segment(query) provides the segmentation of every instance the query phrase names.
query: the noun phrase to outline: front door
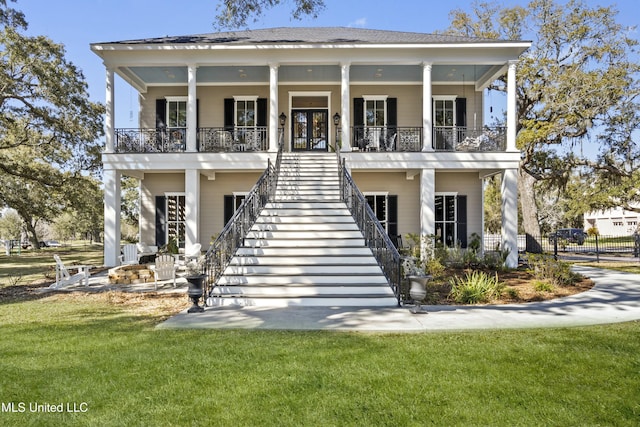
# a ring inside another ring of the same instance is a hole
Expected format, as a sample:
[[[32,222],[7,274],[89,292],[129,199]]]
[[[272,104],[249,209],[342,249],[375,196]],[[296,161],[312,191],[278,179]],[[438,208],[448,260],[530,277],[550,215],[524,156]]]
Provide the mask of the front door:
[[[292,110],[292,138],[293,144],[292,151],[328,151],[328,110],[314,110],[306,109],[304,110]]]

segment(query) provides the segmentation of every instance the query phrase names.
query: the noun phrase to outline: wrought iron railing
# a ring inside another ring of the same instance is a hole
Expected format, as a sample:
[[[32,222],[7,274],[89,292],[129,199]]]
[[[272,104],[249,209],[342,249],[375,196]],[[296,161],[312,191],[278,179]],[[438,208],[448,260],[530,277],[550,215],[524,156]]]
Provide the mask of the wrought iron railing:
[[[221,276],[239,247],[241,247],[247,234],[256,221],[261,211],[268,202],[273,199],[276,189],[283,147],[282,138],[279,143],[279,148],[276,159],[275,166],[269,158],[267,167],[252,189],[205,254],[204,271],[207,277],[204,288],[205,304],[208,300],[216,280]]]
[[[199,152],[233,152],[256,151],[268,151],[268,129],[265,125],[258,127],[221,127],[199,128],[198,134]]]
[[[230,127],[198,128],[197,133],[198,152],[261,152],[268,151],[268,128],[264,126],[258,127]],[[128,128],[128,129],[115,129],[115,153],[161,153],[184,152],[186,148],[186,128]]]
[[[379,221],[363,195],[355,184],[345,165],[345,160],[340,157],[341,152],[337,151],[341,192],[341,198],[346,204],[364,237],[365,243],[371,250],[389,283],[398,301],[399,305],[406,301],[408,292],[403,286],[401,267],[401,258],[397,249]]]
[[[377,126],[352,126],[352,148],[367,151],[388,151],[417,152],[422,151],[422,127]]]
[[[475,129],[463,127],[434,126],[433,144],[436,151],[477,151],[481,152],[504,151],[506,147],[506,127],[485,127],[481,129]]]
[[[175,152],[181,152],[185,151],[186,145],[186,128],[130,128],[126,129],[115,129],[115,151],[118,153],[151,153],[156,152],[160,153]]]

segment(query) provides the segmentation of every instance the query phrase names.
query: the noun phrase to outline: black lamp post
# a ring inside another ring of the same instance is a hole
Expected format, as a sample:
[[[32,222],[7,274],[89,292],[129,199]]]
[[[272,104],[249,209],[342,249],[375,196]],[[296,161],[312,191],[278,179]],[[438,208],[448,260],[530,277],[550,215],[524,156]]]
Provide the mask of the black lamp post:
[[[279,116],[279,121],[281,129],[282,127],[283,129],[286,121],[287,116],[286,116],[283,111]]]
[[[339,140],[339,128],[341,117],[340,115],[337,111],[333,116],[333,120],[335,127],[335,146],[337,151],[340,148],[341,144]]]

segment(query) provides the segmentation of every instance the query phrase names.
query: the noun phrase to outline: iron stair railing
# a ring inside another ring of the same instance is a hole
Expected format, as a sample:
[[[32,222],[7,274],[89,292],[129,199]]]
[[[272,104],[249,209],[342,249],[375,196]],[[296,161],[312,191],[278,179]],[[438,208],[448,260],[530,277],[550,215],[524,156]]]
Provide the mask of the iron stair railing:
[[[203,273],[207,276],[204,284],[205,305],[206,305],[217,280],[222,274],[230,262],[239,247],[241,247],[247,234],[256,221],[261,211],[269,201],[274,199],[276,190],[282,154],[282,133],[281,136],[275,166],[269,158],[267,167],[257,182],[205,254],[204,259]]]
[[[366,245],[372,250],[373,254],[387,279],[399,305],[408,300],[408,293],[403,284],[401,268],[401,257],[398,251],[361,192],[354,182],[345,164],[345,159],[341,158],[339,150],[336,150],[338,160],[341,194],[341,198],[346,204],[364,237]]]

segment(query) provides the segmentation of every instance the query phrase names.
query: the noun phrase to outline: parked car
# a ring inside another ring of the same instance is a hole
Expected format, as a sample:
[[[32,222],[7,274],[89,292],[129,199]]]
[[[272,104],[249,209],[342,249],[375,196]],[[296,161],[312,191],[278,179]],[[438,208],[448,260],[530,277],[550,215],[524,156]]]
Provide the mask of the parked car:
[[[44,245],[47,247],[58,247],[62,246],[58,241],[54,240],[48,240],[44,242]]]
[[[565,241],[568,243],[575,243],[579,245],[583,245],[587,236],[587,235],[582,229],[572,228],[563,228],[549,234],[549,241],[552,245],[556,240]]]

